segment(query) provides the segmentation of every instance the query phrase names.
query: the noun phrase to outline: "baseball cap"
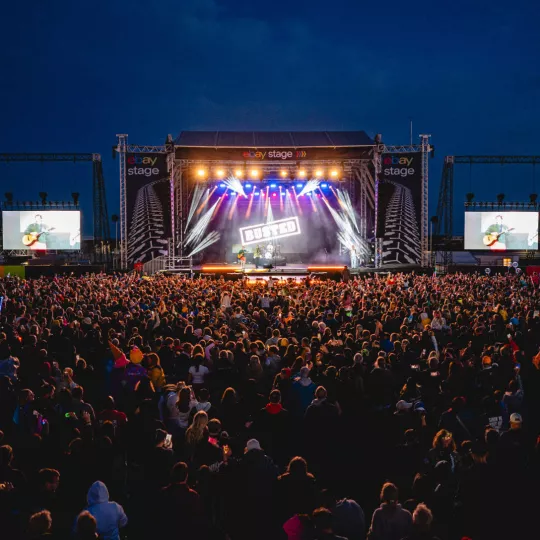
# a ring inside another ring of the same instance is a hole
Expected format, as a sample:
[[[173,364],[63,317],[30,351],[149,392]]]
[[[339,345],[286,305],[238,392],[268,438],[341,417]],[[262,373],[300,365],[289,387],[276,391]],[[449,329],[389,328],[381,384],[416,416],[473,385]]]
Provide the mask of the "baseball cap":
[[[410,403],[409,403],[404,400],[400,400],[396,405],[396,409],[399,411],[408,410],[412,408],[414,404]]]
[[[513,423],[522,423],[522,417],[521,415],[517,413],[513,413],[510,417],[510,422]]]
[[[261,447],[259,441],[255,439],[249,439],[246,445],[246,451],[255,450],[261,450]]]
[[[414,409],[416,411],[421,411],[425,412],[426,411],[425,406],[423,402],[417,402],[416,404],[415,402]]]

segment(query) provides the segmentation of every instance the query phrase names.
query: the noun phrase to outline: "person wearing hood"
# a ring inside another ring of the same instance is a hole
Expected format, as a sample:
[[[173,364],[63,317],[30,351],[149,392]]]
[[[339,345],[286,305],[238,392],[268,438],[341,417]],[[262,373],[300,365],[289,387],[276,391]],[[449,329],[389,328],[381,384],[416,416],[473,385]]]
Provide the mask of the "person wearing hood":
[[[381,503],[380,507],[374,511],[370,528],[368,534],[369,540],[399,540],[410,534],[412,527],[412,517],[410,512],[402,508],[398,501],[398,489],[393,483],[385,483],[382,488],[380,497]]]
[[[316,388],[316,386],[309,376],[310,370],[308,366],[303,366],[300,370],[300,377],[296,379],[292,386],[291,390],[295,401],[295,411],[297,416],[303,416],[311,402]]]
[[[115,502],[109,501],[109,493],[105,484],[99,480],[93,483],[88,492],[87,499],[88,504],[87,511],[96,519],[97,525],[97,532],[100,538],[104,540],[120,540],[120,535],[119,530],[127,525],[128,519],[121,505]]]

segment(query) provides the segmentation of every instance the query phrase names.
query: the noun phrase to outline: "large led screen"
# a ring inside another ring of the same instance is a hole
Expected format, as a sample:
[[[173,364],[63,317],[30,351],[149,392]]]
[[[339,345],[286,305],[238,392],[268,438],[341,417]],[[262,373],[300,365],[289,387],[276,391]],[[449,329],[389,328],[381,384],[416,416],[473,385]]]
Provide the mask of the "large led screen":
[[[508,251],[513,250],[538,250],[538,212],[509,212],[493,210],[488,212],[465,212],[465,226],[464,245],[465,249],[476,250]]]
[[[32,210],[28,211],[3,211],[2,215],[3,223],[3,249],[31,250],[78,250],[81,246],[81,218],[80,211]]]

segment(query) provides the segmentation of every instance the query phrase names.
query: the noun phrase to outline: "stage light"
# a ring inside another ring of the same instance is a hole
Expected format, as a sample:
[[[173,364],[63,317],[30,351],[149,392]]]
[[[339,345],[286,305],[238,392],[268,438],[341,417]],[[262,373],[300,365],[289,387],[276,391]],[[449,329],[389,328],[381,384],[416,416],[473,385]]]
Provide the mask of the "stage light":
[[[272,196],[275,197],[277,196],[277,193],[273,193]]]
[[[224,177],[225,173],[226,172],[222,169],[218,169],[216,172],[217,177],[222,178]]]
[[[306,171],[302,169],[298,171],[298,177],[303,178],[306,176]]]
[[[278,186],[274,183],[271,183],[270,186],[270,188],[275,188]]]
[[[237,193],[233,191],[231,194],[232,196],[236,196],[237,194]]]
[[[307,196],[311,196],[312,194],[311,190],[310,192],[306,193]]]
[[[280,173],[281,177],[285,178],[286,177],[288,176],[288,171],[286,170],[281,170]]]
[[[473,200],[475,195],[473,194],[475,193],[468,193],[467,192],[466,197],[468,203],[472,203]]]
[[[333,169],[332,171],[331,169],[330,176],[333,178],[337,178],[339,174],[339,171],[337,169]]]
[[[252,169],[250,172],[251,177],[254,178],[258,178],[259,174],[259,171],[256,169]]]
[[[260,192],[254,192],[255,197],[256,196],[259,196],[260,194]]]
[[[321,186],[323,188],[328,188],[328,184],[326,183],[322,183]]]
[[[226,184],[224,183],[220,183],[219,186],[221,188],[225,188],[226,186]]]
[[[201,168],[197,170],[197,176],[200,178],[204,178],[206,175],[206,170]]]
[[[296,183],[296,188],[301,189],[303,188],[303,184],[299,183],[297,185]]]
[[[252,184],[250,183],[246,183],[245,186],[247,188],[252,188]]]
[[[323,170],[319,169],[318,168],[315,172],[315,175],[317,178],[321,178],[322,177],[324,173]]]
[[[503,202],[505,197],[505,194],[503,193],[499,193],[497,196],[497,201],[500,206]]]
[[[239,178],[242,177],[243,177],[244,171],[241,169],[236,169],[235,172],[235,176]]]
[[[70,195],[72,195],[74,205],[77,206],[78,206],[79,202],[79,198],[80,194],[78,192],[74,192]]]

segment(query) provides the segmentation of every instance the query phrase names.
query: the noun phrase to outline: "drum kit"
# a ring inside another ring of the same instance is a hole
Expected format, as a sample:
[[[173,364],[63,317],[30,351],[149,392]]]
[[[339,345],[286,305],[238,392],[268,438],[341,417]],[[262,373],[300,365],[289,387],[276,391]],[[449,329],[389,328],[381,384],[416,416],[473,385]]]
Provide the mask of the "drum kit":
[[[281,245],[277,244],[270,243],[263,247],[262,251],[263,259],[267,260],[271,260],[275,258],[280,256],[280,246]]]

